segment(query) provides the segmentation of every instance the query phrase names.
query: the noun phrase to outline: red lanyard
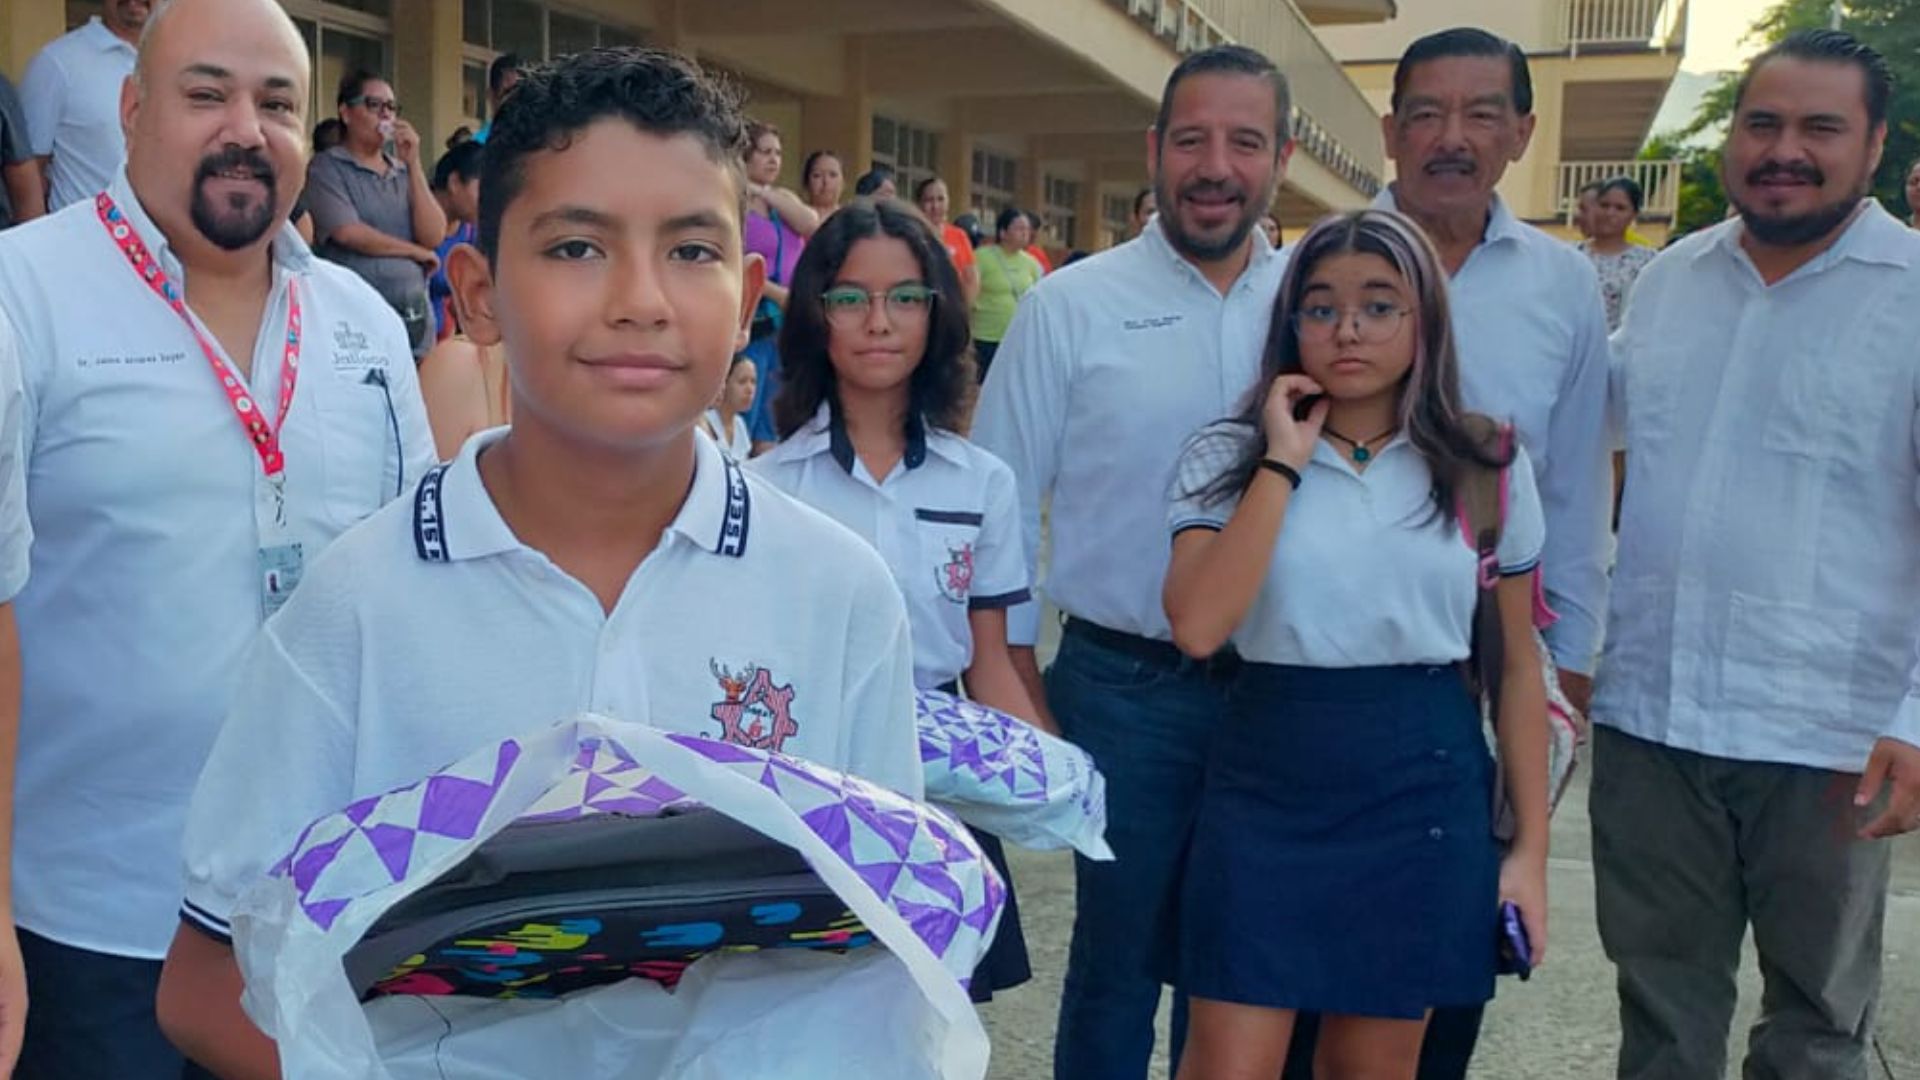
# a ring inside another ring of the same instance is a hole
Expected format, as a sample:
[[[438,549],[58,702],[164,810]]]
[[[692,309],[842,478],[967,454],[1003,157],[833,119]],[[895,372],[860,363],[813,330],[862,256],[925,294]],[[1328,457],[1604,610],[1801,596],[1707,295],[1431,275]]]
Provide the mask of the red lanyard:
[[[291,407],[297,385],[301,334],[301,310],[293,280],[288,280],[288,315],[277,419],[270,426],[246,385],[221,358],[220,353],[188,311],[179,289],[172,283],[125,216],[106,192],[96,196],[96,206],[101,222],[135,271],[189,328],[223,388],[236,415],[259,456],[268,479],[277,482],[283,478],[285,463],[279,437]]]

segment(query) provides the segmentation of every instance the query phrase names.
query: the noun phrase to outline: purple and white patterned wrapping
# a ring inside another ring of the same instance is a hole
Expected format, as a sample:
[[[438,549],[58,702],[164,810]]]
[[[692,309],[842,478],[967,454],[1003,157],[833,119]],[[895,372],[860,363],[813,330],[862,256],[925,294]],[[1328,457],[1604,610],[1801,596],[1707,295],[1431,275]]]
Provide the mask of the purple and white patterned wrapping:
[[[936,690],[918,691],[916,713],[927,799],[975,827],[1020,846],[1044,851],[1070,847],[1093,860],[1108,861],[1114,857],[1104,838],[1106,819],[1104,780],[1085,751],[998,710]]]
[[[923,1075],[902,1062],[898,1074],[974,1080],[985,1075],[986,1040],[964,986],[992,940],[1006,888],[966,831],[940,811],[855,777],[784,755],[588,716],[487,747],[413,785],[361,800],[308,826],[292,852],[240,901],[233,919],[234,945],[247,985],[244,1002],[253,1019],[280,1044],[285,1076],[387,1078],[374,1037],[340,960],[387,909],[456,865],[488,838],[518,819],[562,820],[606,813],[649,816],[692,805],[706,805],[798,850],[900,965],[900,992],[924,994],[931,1018],[922,1037],[901,1044],[926,1047],[933,1064]],[[694,1076],[708,1073],[683,1069],[630,1075]]]

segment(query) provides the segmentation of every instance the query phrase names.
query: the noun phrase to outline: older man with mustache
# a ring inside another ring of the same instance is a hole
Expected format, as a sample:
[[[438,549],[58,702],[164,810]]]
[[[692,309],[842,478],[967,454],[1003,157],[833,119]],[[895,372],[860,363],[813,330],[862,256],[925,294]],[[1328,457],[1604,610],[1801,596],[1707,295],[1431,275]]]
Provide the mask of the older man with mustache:
[[[193,1074],[159,1032],[152,1007],[162,959],[175,930],[184,810],[251,639],[328,541],[418,480],[434,456],[406,335],[395,313],[352,272],[317,261],[285,221],[301,175],[310,63],[296,28],[273,0],[180,0],[158,6],[119,102],[128,159],[103,192],[0,236],[0,304],[18,332],[26,395],[27,511],[36,528],[29,585],[15,603],[26,649],[16,805],[15,910],[32,1002],[17,1077],[33,1080],[176,1080]]]

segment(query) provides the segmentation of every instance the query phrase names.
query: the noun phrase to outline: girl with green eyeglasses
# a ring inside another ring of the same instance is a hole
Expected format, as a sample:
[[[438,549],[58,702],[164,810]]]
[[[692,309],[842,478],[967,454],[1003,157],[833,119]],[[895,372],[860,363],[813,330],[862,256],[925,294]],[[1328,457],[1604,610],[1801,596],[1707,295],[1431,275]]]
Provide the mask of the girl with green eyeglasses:
[[[782,441],[748,466],[773,484],[866,538],[887,564],[909,608],[917,687],[958,693],[1027,721],[1045,724],[1013,666],[1006,639],[1006,611],[1029,597],[1015,481],[1006,465],[962,436],[976,386],[966,304],[958,276],[938,236],[916,211],[896,199],[859,200],[826,219],[795,266],[780,343],[781,385],[771,410]],[[1006,864],[997,839],[976,834],[1009,885],[1009,899],[993,946],[970,983],[976,1000],[1028,980],[1030,973]]]

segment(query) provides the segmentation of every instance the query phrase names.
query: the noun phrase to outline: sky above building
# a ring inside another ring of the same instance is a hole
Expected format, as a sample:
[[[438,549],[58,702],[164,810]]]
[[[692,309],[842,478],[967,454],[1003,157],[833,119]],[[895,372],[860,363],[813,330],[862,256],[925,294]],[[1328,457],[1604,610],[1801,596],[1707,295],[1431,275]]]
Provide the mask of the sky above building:
[[[1756,45],[1745,40],[1748,28],[1772,5],[1773,0],[1691,0],[1687,52],[1683,67],[1693,72],[1713,72],[1739,68],[1756,50]]]

